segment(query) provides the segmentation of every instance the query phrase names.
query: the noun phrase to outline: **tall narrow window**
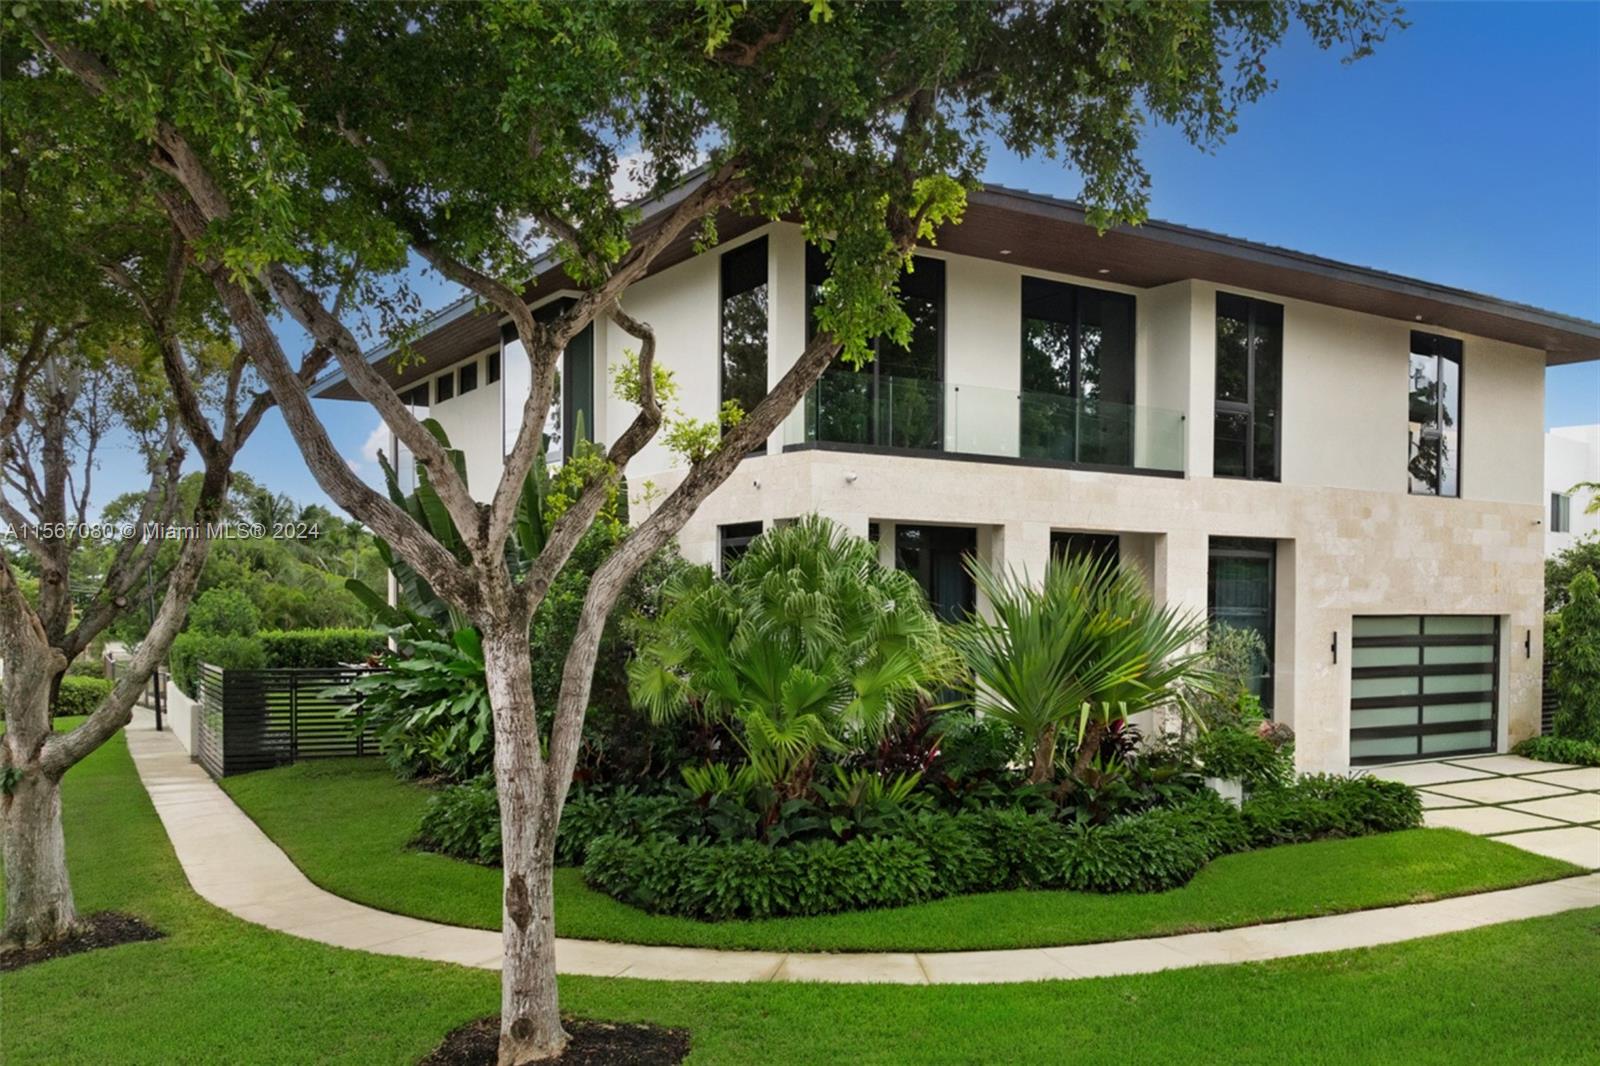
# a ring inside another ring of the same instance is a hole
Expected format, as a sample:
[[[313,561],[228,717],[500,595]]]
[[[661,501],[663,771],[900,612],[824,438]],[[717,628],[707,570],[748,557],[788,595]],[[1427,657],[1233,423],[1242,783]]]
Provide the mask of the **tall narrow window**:
[[[1029,277],[1022,278],[1022,392],[1020,412],[1020,444],[1022,456],[1062,461],[1128,466],[1133,463],[1134,343],[1135,300],[1132,296]]]
[[[593,440],[595,423],[594,382],[594,328],[592,322],[570,340],[557,369],[554,400],[547,415],[545,431],[547,455],[551,462],[570,457],[578,439]],[[572,301],[562,298],[538,309],[533,314],[539,322],[549,323],[565,311]]]
[[[461,366],[458,370],[458,394],[463,395],[476,389],[478,381],[478,366],[475,360]]]
[[[455,394],[455,378],[453,373],[446,373],[435,379],[434,396],[436,402],[441,402],[453,399]]]
[[[768,244],[764,236],[721,256],[721,372],[720,400],[724,403],[735,401],[747,414],[763,399],[767,391],[768,331]],[[754,451],[765,451],[764,443]]]
[[[1409,448],[1408,469],[1409,491],[1413,494],[1453,497],[1459,496],[1460,403],[1463,347],[1460,340],[1414,331],[1411,335],[1409,367]]]
[[[971,527],[901,525],[895,527],[895,551],[896,567],[915,576],[928,598],[931,608],[943,622],[962,622],[976,610],[976,589],[967,564],[977,551],[977,530]]]
[[[1216,380],[1214,436],[1214,471],[1215,475],[1275,481],[1279,476],[1283,309],[1279,304],[1218,292],[1216,312]]]
[[[1263,708],[1271,709],[1272,703],[1275,615],[1275,565],[1276,545],[1274,541],[1237,538],[1211,538],[1208,583],[1208,614],[1212,624],[1253,631],[1261,637],[1264,651],[1256,666],[1250,690],[1261,699]]]
[[[826,372],[806,400],[807,439],[837,443],[866,444],[931,451],[942,447],[944,415],[943,344],[945,297],[945,262],[919,256],[900,280],[900,304],[913,324],[909,341],[903,346],[881,337],[872,343],[874,355],[870,363],[857,370],[843,361]],[[822,251],[808,245],[806,260],[808,339],[815,333],[814,312],[829,271]]]

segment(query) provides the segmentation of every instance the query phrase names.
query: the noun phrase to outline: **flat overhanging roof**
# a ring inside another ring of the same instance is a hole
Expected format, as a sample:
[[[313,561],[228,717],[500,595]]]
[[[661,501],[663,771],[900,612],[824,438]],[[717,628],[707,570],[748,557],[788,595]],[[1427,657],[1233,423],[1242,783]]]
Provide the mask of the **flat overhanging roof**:
[[[1202,280],[1507,342],[1546,352],[1547,366],[1600,359],[1600,323],[1490,296],[1159,220],[1097,234],[1081,203],[988,185],[970,196],[964,223],[941,231],[937,248],[950,253],[1001,261],[1022,267],[1107,280],[1143,289],[1189,279]],[[498,343],[500,314],[469,296],[434,314],[410,346],[417,357],[402,371],[387,375],[395,386],[406,387],[461,359]],[[575,286],[555,261],[541,260],[524,296],[532,302]],[[692,256],[698,231],[692,228],[663,250],[650,271],[656,274]],[[337,367],[311,386],[313,396],[342,399],[359,398]],[[727,240],[766,222],[724,213],[718,220],[717,232]],[[694,185],[691,181],[647,205],[641,223],[644,227]],[[369,362],[381,363],[394,353],[386,344],[367,352]]]

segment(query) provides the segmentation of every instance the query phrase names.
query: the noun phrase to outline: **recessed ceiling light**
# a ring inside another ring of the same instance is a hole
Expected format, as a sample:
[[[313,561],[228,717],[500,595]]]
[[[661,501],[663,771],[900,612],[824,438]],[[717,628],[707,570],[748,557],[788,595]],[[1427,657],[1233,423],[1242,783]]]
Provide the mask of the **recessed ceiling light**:
[[[1096,271],[1100,275],[1106,275],[1110,273],[1110,268],[1101,268]]]
[[[999,250],[999,254],[1002,256],[1008,256],[1012,254],[1012,250],[1008,248]]]
[[[1423,317],[1420,313],[1414,316],[1415,321],[1419,322],[1423,321]]]

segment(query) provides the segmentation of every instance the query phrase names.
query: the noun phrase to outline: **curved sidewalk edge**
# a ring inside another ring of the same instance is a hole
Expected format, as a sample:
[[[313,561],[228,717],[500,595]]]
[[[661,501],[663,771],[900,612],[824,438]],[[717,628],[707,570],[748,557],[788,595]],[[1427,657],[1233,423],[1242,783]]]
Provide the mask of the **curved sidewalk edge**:
[[[798,981],[912,984],[1005,983],[1139,974],[1174,968],[1259,961],[1384,944],[1600,905],[1600,872],[1570,879],[1443,900],[1211,932],[1054,948],[926,953],[797,954],[635,945],[560,938],[557,942],[558,969],[565,974],[704,982]],[[127,729],[127,741],[137,768],[190,883],[200,896],[237,917],[287,934],[345,948],[494,969],[501,965],[501,936],[496,932],[441,924],[385,912],[346,900],[314,885],[181,747],[176,739],[137,721]]]

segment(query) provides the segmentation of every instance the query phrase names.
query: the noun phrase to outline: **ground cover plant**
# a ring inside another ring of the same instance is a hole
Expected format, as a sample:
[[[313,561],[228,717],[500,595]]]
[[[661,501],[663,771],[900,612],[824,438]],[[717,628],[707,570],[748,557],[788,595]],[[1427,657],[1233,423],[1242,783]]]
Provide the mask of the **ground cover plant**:
[[[1235,926],[1408,902],[1504,887],[1573,874],[1576,868],[1498,842],[1454,831],[1424,829],[1253,850],[1215,858],[1182,888],[1160,893],[1102,893],[1034,888],[956,896],[886,909],[797,917],[713,922],[645,912],[587,886],[582,869],[563,866],[556,873],[556,929],[561,936],[629,942],[769,950],[950,950],[1048,946]],[[314,881],[337,894],[375,907],[448,923],[496,929],[501,919],[499,870],[416,848],[411,841],[434,793],[420,783],[397,780],[377,758],[313,762],[225,779],[224,787]]]

